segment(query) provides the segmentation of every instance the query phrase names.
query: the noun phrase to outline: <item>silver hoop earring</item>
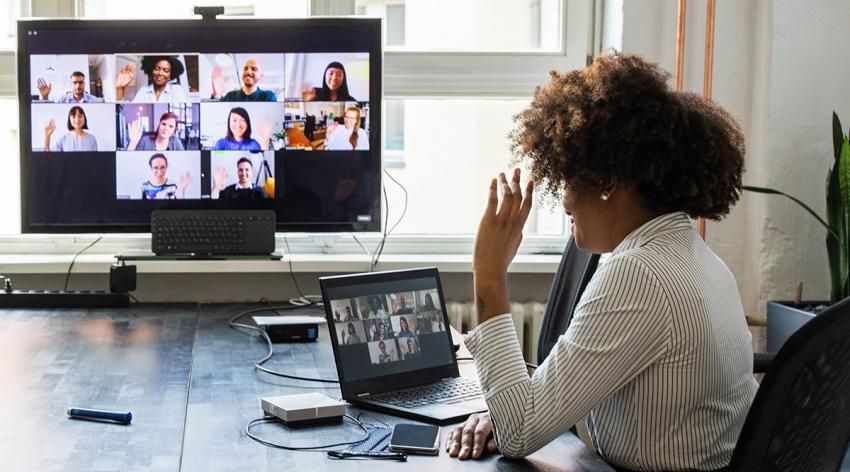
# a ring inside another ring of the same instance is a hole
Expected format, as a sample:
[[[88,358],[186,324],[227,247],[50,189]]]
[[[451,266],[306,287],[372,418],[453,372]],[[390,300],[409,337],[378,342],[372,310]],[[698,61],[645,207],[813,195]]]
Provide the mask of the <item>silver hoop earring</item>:
[[[610,199],[610,194],[608,191],[604,191],[601,195],[600,199],[601,198],[604,201],[608,201],[609,197]]]

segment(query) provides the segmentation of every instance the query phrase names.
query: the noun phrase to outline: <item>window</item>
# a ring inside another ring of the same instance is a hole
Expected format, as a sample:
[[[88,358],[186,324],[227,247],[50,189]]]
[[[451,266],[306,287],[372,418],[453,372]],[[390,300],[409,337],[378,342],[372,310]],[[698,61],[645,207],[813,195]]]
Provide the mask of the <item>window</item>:
[[[17,25],[16,21],[20,14],[20,1],[7,1],[0,4],[0,33],[0,50],[6,50],[11,51],[16,48],[16,31]]]
[[[405,4],[391,4],[386,6],[386,17],[387,21],[386,30],[386,42],[387,46],[405,46]]]
[[[534,88],[548,79],[548,70],[565,70],[585,66],[589,48],[588,40],[594,14],[590,4],[552,0],[356,0],[352,13],[385,18],[384,166],[388,173],[408,189],[408,212],[393,233],[401,235],[465,236],[467,245],[472,239],[485,204],[487,184],[499,171],[508,170],[511,162],[508,134],[513,127],[513,116],[529,104]],[[537,199],[526,227],[526,251],[560,247],[568,230],[560,204],[544,205]],[[389,197],[389,222],[392,226],[399,219],[404,195],[395,182],[384,178]]]
[[[385,168],[403,168],[405,164],[404,157],[404,144],[405,136],[404,131],[405,101],[398,99],[385,99],[383,102],[384,111],[383,118],[384,123],[383,128],[384,150],[382,154],[383,164]]]
[[[287,18],[304,17],[309,15],[309,0],[219,0],[212,2],[200,2],[189,0],[146,0],[142,2],[120,2],[112,0],[85,0],[83,17],[94,19],[131,19],[170,18],[174,19],[187,18],[196,18],[193,13],[195,5],[213,5],[225,7],[225,15],[237,17],[280,18]]]
[[[399,47],[409,50],[434,51],[558,51],[561,45],[560,24],[562,2],[557,0],[355,0],[355,12],[362,15],[383,17],[386,21],[386,45],[390,48]]]
[[[388,110],[403,102],[404,126],[404,167],[388,168],[390,175],[404,185],[408,193],[408,212],[395,231],[400,234],[474,234],[486,201],[486,190],[490,180],[500,171],[507,170],[511,158],[507,136],[513,125],[512,117],[529,104],[528,99],[511,100],[505,99],[441,99],[388,100]],[[563,234],[563,212],[556,209],[535,207],[534,216],[527,227],[530,234]],[[390,179],[385,179],[389,200],[390,224],[394,224],[400,215],[404,194]],[[386,146],[390,145],[389,122]]]
[[[20,211],[19,146],[17,117],[18,113],[18,103],[16,99],[0,99],[0,149],[4,150],[0,155],[0,168],[4,169],[4,181],[0,189],[0,199],[3,203],[0,212],[0,234],[20,234]]]

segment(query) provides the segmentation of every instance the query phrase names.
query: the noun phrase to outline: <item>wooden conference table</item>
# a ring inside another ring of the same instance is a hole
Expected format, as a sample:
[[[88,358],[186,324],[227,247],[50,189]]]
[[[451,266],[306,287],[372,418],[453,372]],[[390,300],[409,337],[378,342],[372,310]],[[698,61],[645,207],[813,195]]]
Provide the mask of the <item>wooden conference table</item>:
[[[315,391],[339,398],[339,389],[333,384],[320,384],[284,379],[255,371],[252,364],[267,352],[262,339],[241,334],[229,328],[226,321],[237,313],[260,305],[230,304],[143,304],[124,309],[0,309],[0,454],[3,470],[110,471],[164,471],[367,470],[481,470],[612,471],[610,467],[570,432],[524,460],[512,460],[493,455],[479,461],[457,461],[442,451],[438,457],[411,456],[406,463],[364,460],[333,460],[318,452],[294,452],[265,447],[246,437],[244,430],[249,420],[262,417],[258,397]],[[337,378],[327,328],[322,329],[317,343],[279,344],[268,367],[307,377]],[[255,431],[271,441],[303,446],[358,439],[362,433],[355,425],[347,424],[291,430],[277,424],[259,425]],[[67,419],[65,411],[70,406],[132,411],[134,421],[128,426]],[[396,417],[367,412],[363,421],[393,423],[401,421]]]

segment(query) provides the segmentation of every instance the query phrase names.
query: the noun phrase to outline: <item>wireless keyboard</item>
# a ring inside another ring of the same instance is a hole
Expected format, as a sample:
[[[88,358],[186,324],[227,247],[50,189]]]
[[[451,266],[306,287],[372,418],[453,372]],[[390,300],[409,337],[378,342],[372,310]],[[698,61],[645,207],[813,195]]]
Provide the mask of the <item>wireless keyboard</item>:
[[[156,255],[260,255],[271,254],[275,248],[275,236],[276,220],[274,211],[270,210],[155,210],[151,216],[152,250]]]

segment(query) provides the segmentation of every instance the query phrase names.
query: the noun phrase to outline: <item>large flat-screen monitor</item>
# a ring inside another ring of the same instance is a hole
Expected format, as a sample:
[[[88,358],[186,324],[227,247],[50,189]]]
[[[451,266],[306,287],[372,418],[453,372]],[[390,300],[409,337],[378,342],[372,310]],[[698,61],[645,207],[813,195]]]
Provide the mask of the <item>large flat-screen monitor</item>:
[[[379,19],[340,19],[127,21],[45,20],[19,21],[18,68],[23,232],[149,232],[151,213],[159,209],[274,209],[279,231],[378,231],[381,223],[381,25]]]

